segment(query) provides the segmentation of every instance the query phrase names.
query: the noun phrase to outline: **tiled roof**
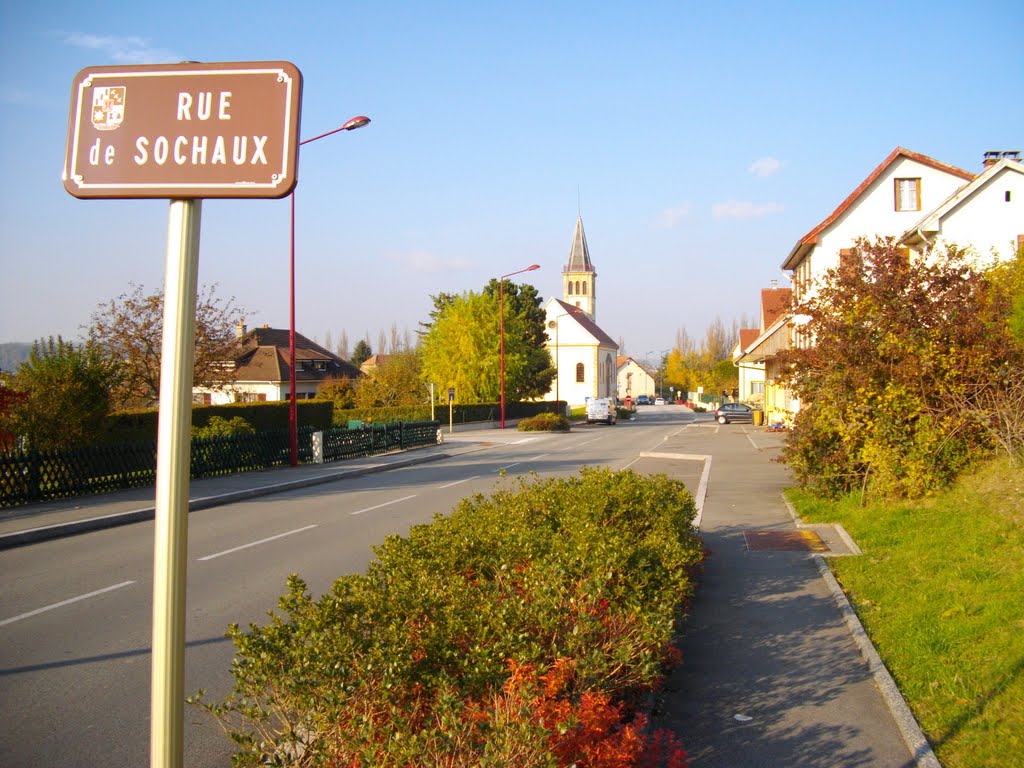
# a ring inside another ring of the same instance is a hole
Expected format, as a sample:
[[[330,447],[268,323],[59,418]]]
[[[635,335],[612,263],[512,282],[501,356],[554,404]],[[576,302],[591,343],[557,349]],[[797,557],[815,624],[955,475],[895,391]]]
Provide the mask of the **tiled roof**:
[[[799,240],[782,265],[782,269],[793,269],[796,265],[795,255],[807,246],[816,245],[820,234],[837,221],[885,171],[893,162],[902,157],[970,181],[975,178],[975,174],[898,146],[872,172],[830,215]]]
[[[262,381],[283,382],[290,379],[290,333],[288,329],[261,327],[249,331],[238,343],[238,355],[235,359],[235,381]],[[343,377],[356,378],[362,375],[361,370],[301,334],[295,333],[296,380],[311,381]]]
[[[739,334],[739,346],[741,351],[746,349],[759,337],[761,330],[756,328],[754,329],[740,329]]]
[[[793,291],[789,288],[769,288],[761,290],[761,327],[758,332],[762,331],[770,326],[783,314],[788,310]]]

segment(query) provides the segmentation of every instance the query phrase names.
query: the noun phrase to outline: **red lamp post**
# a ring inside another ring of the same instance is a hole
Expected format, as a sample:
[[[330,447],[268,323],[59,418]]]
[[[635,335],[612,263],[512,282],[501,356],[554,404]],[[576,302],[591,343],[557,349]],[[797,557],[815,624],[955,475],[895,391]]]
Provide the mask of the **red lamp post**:
[[[503,289],[504,281],[510,277],[524,272],[533,271],[539,269],[541,265],[533,264],[526,268],[504,275],[499,278],[499,297],[500,301],[499,312],[500,363],[500,428],[505,430],[505,370],[504,347],[504,310]]]
[[[295,315],[295,193],[294,188],[291,195],[290,258],[290,311],[289,356],[290,378],[289,421],[290,466],[298,466],[296,368]],[[299,142],[299,147],[342,131],[350,131],[364,126],[371,122],[369,117],[358,116],[349,120],[338,128]]]

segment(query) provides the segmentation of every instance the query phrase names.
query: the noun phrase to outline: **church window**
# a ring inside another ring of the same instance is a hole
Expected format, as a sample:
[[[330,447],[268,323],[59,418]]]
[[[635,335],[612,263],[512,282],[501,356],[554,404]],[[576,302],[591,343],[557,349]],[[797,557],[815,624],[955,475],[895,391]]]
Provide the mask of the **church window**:
[[[580,282],[578,281],[576,281],[576,293],[579,294],[581,293],[580,288]]]
[[[587,295],[587,283],[583,281],[582,288],[582,293],[583,295]]]
[[[573,283],[572,281],[568,281],[568,295],[573,295]]]
[[[576,366],[576,383],[583,383],[585,380],[585,372],[583,363],[578,363]]]

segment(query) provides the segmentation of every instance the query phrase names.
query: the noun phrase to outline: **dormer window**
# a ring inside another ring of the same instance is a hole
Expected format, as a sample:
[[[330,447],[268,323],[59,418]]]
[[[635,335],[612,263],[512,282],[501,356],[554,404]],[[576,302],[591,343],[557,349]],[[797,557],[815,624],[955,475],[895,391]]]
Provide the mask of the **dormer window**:
[[[899,178],[895,180],[895,211],[921,211],[921,178]]]

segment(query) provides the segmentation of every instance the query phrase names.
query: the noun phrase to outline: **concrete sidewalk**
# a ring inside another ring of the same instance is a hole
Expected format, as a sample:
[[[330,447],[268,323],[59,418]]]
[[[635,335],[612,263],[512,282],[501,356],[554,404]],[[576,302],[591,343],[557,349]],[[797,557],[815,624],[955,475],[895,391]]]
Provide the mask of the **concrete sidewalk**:
[[[782,438],[754,426],[695,424],[681,431],[659,448],[659,455],[711,456],[701,528],[708,556],[684,631],[682,665],[673,672],[659,701],[654,725],[675,731],[690,756],[692,768],[749,768],[765,766],[907,768],[940,765],[818,551],[846,553],[846,541],[815,541],[816,527],[800,529],[781,492],[790,483],[784,466],[774,462]]]

